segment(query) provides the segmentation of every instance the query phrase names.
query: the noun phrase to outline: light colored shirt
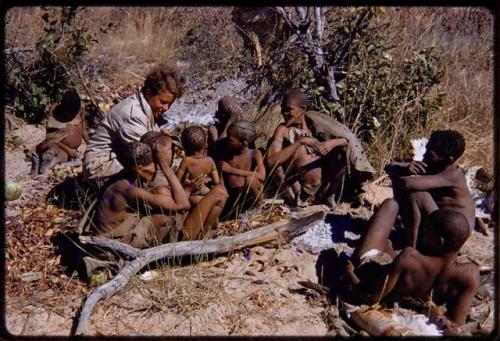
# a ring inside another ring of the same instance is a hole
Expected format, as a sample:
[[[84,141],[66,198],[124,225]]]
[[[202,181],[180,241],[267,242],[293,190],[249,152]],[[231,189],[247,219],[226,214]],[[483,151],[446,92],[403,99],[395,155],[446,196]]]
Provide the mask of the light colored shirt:
[[[117,152],[128,143],[140,140],[141,136],[147,132],[152,130],[159,131],[159,127],[155,122],[151,108],[140,90],[113,107],[109,112],[102,120],[92,136],[90,138],[83,159],[83,173],[88,179],[107,178],[121,171],[123,167],[117,159]]]

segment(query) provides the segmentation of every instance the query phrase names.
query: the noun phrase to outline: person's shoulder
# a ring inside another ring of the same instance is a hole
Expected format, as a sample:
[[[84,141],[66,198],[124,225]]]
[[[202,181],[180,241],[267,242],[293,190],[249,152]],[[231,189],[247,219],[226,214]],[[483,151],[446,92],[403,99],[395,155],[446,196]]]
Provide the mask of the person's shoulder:
[[[275,132],[275,137],[279,136],[283,136],[287,134],[289,129],[289,128],[284,125],[286,124],[281,123],[276,127]]]
[[[410,266],[414,264],[416,259],[421,257],[422,256],[415,248],[411,247],[405,247],[400,253],[395,260],[396,265],[402,267],[406,267]]]
[[[448,178],[449,180],[454,182],[460,185],[466,185],[466,178],[464,173],[461,169],[454,165],[450,165],[438,174],[441,176]]]
[[[139,98],[137,93],[134,93],[112,107],[106,116],[112,119],[123,119],[131,117],[138,110],[142,110],[140,104]]]

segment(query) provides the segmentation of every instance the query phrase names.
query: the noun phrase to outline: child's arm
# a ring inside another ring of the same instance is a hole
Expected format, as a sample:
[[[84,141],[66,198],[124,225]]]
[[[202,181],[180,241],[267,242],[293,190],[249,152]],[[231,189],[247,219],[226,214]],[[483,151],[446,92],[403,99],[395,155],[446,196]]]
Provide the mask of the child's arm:
[[[452,187],[456,184],[450,176],[442,173],[439,173],[435,175],[407,176],[397,178],[393,178],[392,181],[402,189],[410,192],[417,191],[427,191],[438,188],[448,187]]]
[[[219,173],[216,167],[214,160],[211,158],[210,157],[211,165],[212,169],[210,175],[214,184],[217,185],[221,183],[220,176],[219,178]]]
[[[176,176],[179,181],[182,181],[185,175],[187,166],[187,158],[183,158],[183,159],[180,164],[178,169],[177,172]]]
[[[449,300],[447,305],[448,315],[450,319],[455,323],[461,325],[465,323],[465,318],[470,308],[474,295],[476,294],[480,284],[480,275],[478,266],[469,262],[468,264],[460,264],[461,268],[458,274],[459,277],[457,285],[462,286],[457,297],[454,297]]]
[[[217,142],[218,138],[218,133],[217,129],[215,125],[210,125],[208,128],[208,142],[209,144],[213,144],[213,143]]]
[[[78,153],[73,149],[67,146],[61,142],[58,142],[56,145],[60,148],[67,154],[69,159],[73,159],[77,157],[78,155]]]
[[[252,176],[254,175],[254,171],[247,171],[236,168],[232,166],[231,166],[228,162],[222,161],[220,162],[219,163],[219,167],[222,172],[229,174],[231,174],[244,177]]]
[[[161,170],[162,170],[170,185],[172,192],[172,196],[175,203],[176,209],[181,210],[190,209],[189,196],[185,192],[183,187],[170,167],[168,163],[168,156],[170,155],[166,149],[156,144],[154,148],[156,157]]]
[[[421,175],[425,174],[427,165],[421,161],[412,161],[410,162],[392,162],[386,165],[384,169],[385,171],[391,178],[396,177],[406,176],[413,175]]]
[[[256,165],[255,175],[256,179],[262,182],[264,182],[266,175],[266,170],[264,164],[262,155],[260,151],[255,149],[254,158]]]

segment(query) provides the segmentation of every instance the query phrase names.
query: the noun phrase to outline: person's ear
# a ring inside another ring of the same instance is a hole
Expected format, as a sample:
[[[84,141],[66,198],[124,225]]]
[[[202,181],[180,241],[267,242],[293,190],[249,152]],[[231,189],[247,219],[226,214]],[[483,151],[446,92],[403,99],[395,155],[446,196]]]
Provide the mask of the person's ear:
[[[246,141],[242,141],[242,146],[244,147],[248,147],[248,142]]]
[[[144,172],[144,167],[143,165],[139,165],[136,167],[136,171],[139,176],[142,176]]]

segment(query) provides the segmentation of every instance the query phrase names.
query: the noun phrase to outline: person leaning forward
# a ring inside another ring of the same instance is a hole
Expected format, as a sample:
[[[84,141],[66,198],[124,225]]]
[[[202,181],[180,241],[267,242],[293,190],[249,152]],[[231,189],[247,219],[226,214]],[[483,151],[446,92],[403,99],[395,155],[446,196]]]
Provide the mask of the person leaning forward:
[[[98,188],[102,186],[105,181],[122,170],[123,166],[117,159],[117,154],[127,143],[139,141],[142,135],[151,130],[167,133],[158,127],[163,121],[163,114],[183,92],[182,84],[178,69],[165,65],[159,65],[148,74],[141,90],[130,96],[112,108],[100,123],[95,132],[90,138],[83,159],[83,174],[91,186]]]

